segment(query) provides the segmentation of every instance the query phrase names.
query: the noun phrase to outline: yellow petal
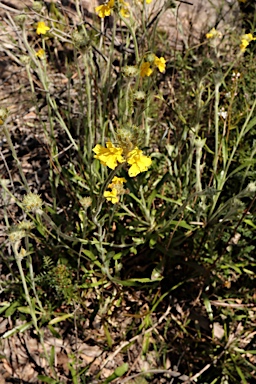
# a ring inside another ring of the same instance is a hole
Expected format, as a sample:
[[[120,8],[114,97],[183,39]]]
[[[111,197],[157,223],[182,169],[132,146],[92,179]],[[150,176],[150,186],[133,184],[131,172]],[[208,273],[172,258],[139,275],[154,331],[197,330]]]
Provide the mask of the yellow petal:
[[[106,191],[104,192],[104,196],[107,200],[112,202],[114,204],[118,202],[119,201],[119,197],[117,195],[117,191],[114,187],[112,191]]]
[[[159,57],[155,56],[154,63],[162,74],[165,70],[166,64],[166,59],[165,61],[164,57],[157,58]]]
[[[39,35],[42,34],[46,34],[47,31],[51,29],[42,21],[40,21],[39,23],[38,21],[36,33]]]
[[[107,4],[102,4],[104,5],[97,6],[95,9],[96,12],[100,18],[105,18],[106,16],[110,16],[111,14],[111,10],[112,8]]]
[[[138,175],[138,174],[142,172],[147,171],[152,162],[151,158],[144,155],[143,154],[141,150],[140,150],[136,147],[135,149],[131,151],[128,155],[128,159],[127,160],[128,164],[132,165],[128,172],[128,173],[130,177],[134,177]]]
[[[142,77],[149,76],[151,75],[153,71],[150,67],[150,63],[148,62],[143,62],[140,67],[140,76]]]

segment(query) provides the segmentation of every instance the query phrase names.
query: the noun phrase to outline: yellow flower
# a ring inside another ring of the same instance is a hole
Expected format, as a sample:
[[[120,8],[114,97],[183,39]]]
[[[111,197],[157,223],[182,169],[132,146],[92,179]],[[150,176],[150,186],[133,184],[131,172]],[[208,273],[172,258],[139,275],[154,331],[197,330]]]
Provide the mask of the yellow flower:
[[[111,15],[112,8],[114,7],[114,0],[109,0],[108,3],[98,6],[95,9],[96,12],[100,18],[104,18]]]
[[[119,200],[119,196],[124,194],[126,192],[124,188],[123,189],[123,185],[126,181],[124,177],[119,177],[115,176],[114,178],[113,176],[112,182],[108,186],[109,189],[112,189],[112,191],[105,191],[103,195],[109,201],[114,204],[118,202]]]
[[[37,28],[36,32],[38,35],[43,34],[43,35],[47,33],[48,29],[49,30],[51,29],[42,21],[40,21],[39,23],[38,21]]]
[[[122,186],[124,182],[125,184],[126,180],[125,178],[120,178],[116,176],[112,179],[112,183],[108,185],[108,187],[109,189],[114,188],[115,188],[119,185]]]
[[[118,202],[119,200],[119,196],[125,193],[126,191],[123,187],[123,183],[127,181],[126,180],[125,178],[120,178],[116,176],[112,179],[112,181],[108,186],[107,188],[112,189],[112,191],[105,191],[103,195],[107,200],[112,202],[114,204]]]
[[[159,57],[155,56],[154,61],[154,65],[157,66],[157,67],[162,74],[165,70],[166,64],[166,59],[165,61],[164,57],[157,58]]]
[[[99,160],[100,160],[101,164],[107,166],[112,169],[115,169],[117,165],[117,162],[121,163],[125,161],[124,160],[122,156],[123,150],[122,148],[115,148],[111,142],[107,142],[106,144],[107,148],[105,148],[98,144],[93,148],[93,152],[96,153],[95,158]]]
[[[147,157],[148,156],[143,155],[142,151],[140,150],[136,147],[135,149],[128,153],[128,156],[127,163],[131,165],[130,169],[129,169],[128,173],[130,177],[134,177],[138,175],[138,174],[142,172],[147,171],[152,162],[151,158]]]
[[[222,37],[222,33],[218,31],[214,28],[213,28],[206,34],[206,38],[209,39],[216,38],[216,37],[220,38]]]
[[[127,3],[127,2],[123,0],[119,0],[120,5],[121,3],[120,15],[125,18],[126,18],[130,16],[129,7],[129,3]]]
[[[45,56],[45,52],[44,49],[40,48],[42,49],[40,49],[36,52],[36,56],[40,58],[43,58]]]
[[[126,8],[121,8],[120,11],[120,15],[125,18],[126,18],[130,17],[130,13],[128,9]]]
[[[151,75],[153,71],[150,67],[150,63],[148,62],[143,62],[140,67],[140,76],[142,77],[149,76]]]
[[[247,33],[249,34],[245,34],[241,36],[241,41],[240,48],[241,52],[245,52],[245,51],[247,47],[251,41],[256,40],[251,33]]]
[[[112,202],[114,204],[118,202],[119,200],[119,196],[117,194],[117,189],[113,188],[112,191],[105,191],[103,195],[104,195],[104,196],[107,200]]]

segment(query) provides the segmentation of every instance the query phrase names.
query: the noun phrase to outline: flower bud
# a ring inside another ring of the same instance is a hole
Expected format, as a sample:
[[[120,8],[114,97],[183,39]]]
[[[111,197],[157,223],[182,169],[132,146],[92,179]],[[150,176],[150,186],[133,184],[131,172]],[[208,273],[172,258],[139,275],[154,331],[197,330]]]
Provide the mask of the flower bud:
[[[14,18],[15,22],[19,25],[22,26],[25,22],[27,18],[27,15],[25,14],[19,14],[18,16],[17,14]]]

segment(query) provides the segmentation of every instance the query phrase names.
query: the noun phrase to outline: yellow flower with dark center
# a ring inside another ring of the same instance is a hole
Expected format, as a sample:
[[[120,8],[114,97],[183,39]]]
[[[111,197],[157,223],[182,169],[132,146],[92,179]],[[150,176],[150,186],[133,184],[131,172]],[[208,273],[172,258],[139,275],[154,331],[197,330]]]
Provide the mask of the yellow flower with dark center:
[[[144,155],[143,154],[141,150],[140,150],[136,147],[135,149],[128,153],[127,158],[127,163],[131,165],[130,169],[129,169],[128,173],[130,177],[134,177],[138,175],[138,174],[142,172],[147,171],[152,162],[151,158]]]
[[[165,71],[166,65],[166,59],[165,61],[164,57],[157,58],[159,57],[155,56],[154,61],[154,65],[158,68],[161,73],[163,73]]]
[[[241,41],[240,48],[241,52],[245,52],[245,51],[247,47],[251,41],[256,40],[251,33],[247,33],[249,34],[245,34],[241,36]]]
[[[117,189],[115,188],[113,188],[112,191],[106,191],[104,192],[104,196],[107,200],[112,202],[114,204],[118,202],[119,201],[119,197],[117,193]]]
[[[116,163],[122,163],[124,162],[124,158],[122,157],[123,149],[114,147],[112,143],[111,142],[107,142],[106,144],[107,148],[102,147],[99,143],[93,149],[93,151],[96,155],[94,157],[99,160],[100,160],[101,164],[107,166],[112,169],[115,169],[118,164]]]
[[[40,21],[39,23],[38,21],[36,33],[39,35],[42,34],[42,35],[46,34],[49,29],[50,31],[50,28],[43,22],[45,21]]]
[[[150,63],[148,62],[143,62],[140,67],[140,76],[142,77],[149,76],[151,75],[153,71],[150,66]]]

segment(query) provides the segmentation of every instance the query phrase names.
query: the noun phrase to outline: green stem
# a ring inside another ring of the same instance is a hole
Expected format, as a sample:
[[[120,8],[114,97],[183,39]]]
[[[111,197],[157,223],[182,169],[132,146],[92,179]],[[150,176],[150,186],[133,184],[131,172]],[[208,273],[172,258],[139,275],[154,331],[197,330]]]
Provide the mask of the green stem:
[[[256,99],[255,99],[250,111],[250,112],[247,117],[237,138],[235,145],[234,144],[233,149],[228,161],[228,162],[225,168],[222,172],[222,176],[221,174],[218,183],[217,188],[219,192],[215,195],[213,199],[213,203],[211,208],[210,215],[211,216],[214,211],[216,205],[224,185],[226,181],[229,168],[233,160],[234,156],[241,141],[246,132],[246,129],[249,122],[256,106]]]
[[[214,176],[216,176],[218,162],[219,148],[219,105],[219,96],[220,98],[219,92],[220,84],[218,81],[215,86],[215,107],[214,111],[215,123],[215,152],[213,168],[214,172]]]
[[[30,313],[32,318],[32,321],[38,336],[39,336],[40,344],[41,344],[44,351],[44,354],[46,358],[49,365],[50,367],[50,358],[45,347],[44,339],[41,331],[38,325],[38,323],[37,318],[35,313],[35,309],[32,303],[29,293],[25,277],[21,262],[23,257],[18,253],[18,245],[17,243],[13,245],[13,249],[15,257],[22,283],[25,295],[26,300],[30,309]],[[56,374],[52,368],[51,369],[54,377],[56,378]]]
[[[31,192],[29,187],[25,176],[20,162],[17,155],[16,151],[12,142],[11,137],[9,131],[6,127],[5,122],[2,126],[8,144],[11,150],[12,154],[13,157],[16,163],[22,180],[27,193]]]

